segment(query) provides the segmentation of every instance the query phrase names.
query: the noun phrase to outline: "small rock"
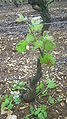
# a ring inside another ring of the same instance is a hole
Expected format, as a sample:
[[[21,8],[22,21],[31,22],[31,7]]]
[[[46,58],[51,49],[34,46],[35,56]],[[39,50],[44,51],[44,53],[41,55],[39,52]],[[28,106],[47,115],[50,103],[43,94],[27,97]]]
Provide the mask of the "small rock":
[[[67,117],[64,117],[64,119],[67,119]]]
[[[67,103],[67,97],[66,99],[66,105]]]
[[[15,115],[8,115],[6,119],[17,119],[17,116]]]
[[[29,50],[29,46],[27,46],[26,49]]]
[[[60,103],[62,107],[66,105],[64,104],[66,103],[62,102]]]
[[[62,119],[62,118],[61,114],[58,118],[58,119]]]
[[[58,113],[58,110],[55,111]]]
[[[58,89],[57,88],[57,92],[62,92],[62,90]]]
[[[60,39],[62,39],[61,35],[59,38]]]
[[[60,52],[54,51],[52,52],[56,55],[60,54],[58,53]]]
[[[7,113],[7,115],[11,115],[13,112],[14,111],[8,110]]]
[[[55,74],[57,78],[57,79],[61,80],[61,78],[57,75]]]
[[[6,112],[8,111],[1,110],[1,115],[8,113]]]

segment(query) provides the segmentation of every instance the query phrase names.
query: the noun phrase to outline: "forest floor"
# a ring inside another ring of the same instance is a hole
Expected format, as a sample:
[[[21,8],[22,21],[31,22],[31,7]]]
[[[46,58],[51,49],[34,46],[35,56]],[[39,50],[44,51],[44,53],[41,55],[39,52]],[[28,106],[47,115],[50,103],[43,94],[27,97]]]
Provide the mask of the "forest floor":
[[[18,13],[22,13],[22,14],[27,16],[30,18],[38,16],[40,16],[40,15],[37,11],[33,10],[31,6],[26,4],[27,5],[20,6],[17,8],[14,6],[13,5],[9,6],[5,5],[7,6],[0,7],[0,95],[4,95],[9,92],[11,85],[13,82],[13,80],[28,80],[28,78],[35,74],[36,70],[36,66],[38,54],[40,52],[36,51],[34,54],[30,49],[24,56],[23,54],[19,54],[16,50],[16,44],[25,37],[27,32],[28,32],[26,24],[16,24],[15,19],[16,21],[17,15]],[[54,37],[56,44],[56,50],[53,52],[56,58],[56,62],[55,66],[51,68],[51,76],[54,80],[54,77],[56,81],[60,86],[56,91],[56,93],[63,96],[64,97],[62,102],[61,103],[56,105],[49,110],[48,111],[48,115],[47,119],[67,119],[67,81],[66,77],[67,73],[66,71],[67,65],[67,53],[66,49],[67,39],[67,2],[57,2],[51,7],[50,12],[51,16],[53,20],[52,21],[49,29],[49,33]],[[24,115],[28,112],[28,107],[29,104],[23,103],[21,105],[14,107],[13,112],[13,114],[17,115],[17,118],[20,119],[24,119]],[[48,76],[47,71],[47,70],[44,65],[43,68],[43,75],[41,80]],[[7,118],[7,114],[0,114],[0,119],[5,119]],[[26,109],[20,108],[26,105],[27,107]]]

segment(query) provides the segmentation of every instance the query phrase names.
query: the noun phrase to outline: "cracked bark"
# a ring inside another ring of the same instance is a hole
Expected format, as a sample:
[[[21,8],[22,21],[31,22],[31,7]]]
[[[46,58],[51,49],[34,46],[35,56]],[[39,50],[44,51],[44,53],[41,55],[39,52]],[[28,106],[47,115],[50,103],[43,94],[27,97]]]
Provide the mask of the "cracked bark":
[[[40,59],[38,57],[37,64],[37,71],[35,75],[36,76],[31,77],[29,80],[29,87],[27,91],[26,91],[24,95],[23,93],[23,100],[26,102],[31,102],[35,100],[36,98],[36,86],[38,81],[39,83],[41,76],[42,78],[42,69],[40,61]]]
[[[34,9],[40,12],[40,14],[43,20],[43,23],[44,24],[42,29],[42,33],[41,34],[43,34],[43,33],[45,30],[48,30],[50,26],[50,24],[49,24],[51,22],[51,17],[49,12],[48,5],[55,1],[53,0],[49,2],[47,2],[46,0],[36,0],[36,3],[34,5],[32,5],[33,9]],[[39,8],[36,8],[35,5],[38,5]],[[39,9],[40,8],[40,9]]]

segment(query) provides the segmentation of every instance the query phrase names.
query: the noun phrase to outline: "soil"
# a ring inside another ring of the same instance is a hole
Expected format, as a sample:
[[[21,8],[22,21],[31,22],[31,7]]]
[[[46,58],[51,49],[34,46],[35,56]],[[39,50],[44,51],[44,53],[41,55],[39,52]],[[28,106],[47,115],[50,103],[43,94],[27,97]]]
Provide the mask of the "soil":
[[[4,95],[7,93],[9,94],[11,86],[13,82],[13,80],[24,80],[24,81],[28,80],[28,78],[35,74],[36,70],[37,56],[38,58],[39,52],[40,51],[37,51],[34,53],[29,49],[25,55],[23,54],[19,54],[16,50],[16,45],[20,40],[24,39],[28,31],[26,24],[16,24],[15,21],[19,12],[23,14],[23,15],[27,15],[30,18],[37,16],[41,16],[40,15],[37,11],[33,10],[31,6],[26,4],[22,6],[22,5],[17,8],[13,5],[7,5],[0,7],[0,95]],[[63,100],[61,103],[57,104],[54,106],[49,108],[48,111],[48,115],[47,119],[67,119],[67,80],[66,82],[67,74],[66,70],[67,66],[67,53],[66,49],[67,37],[67,1],[63,2],[54,2],[50,10],[50,12],[52,20],[49,30],[49,33],[54,37],[56,44],[56,50],[52,53],[54,54],[56,58],[56,62],[55,66],[51,68],[51,78],[57,80],[55,81],[59,84],[59,88],[58,88],[54,91],[55,93],[55,98],[57,94],[58,95],[62,95],[63,96]],[[29,109],[29,104],[26,103],[22,101],[22,102],[19,106],[15,106],[13,110],[13,114],[17,115],[18,119],[24,119],[24,115],[25,115],[28,113]],[[42,80],[44,80],[48,75],[47,68],[44,66],[42,66],[43,70],[43,75],[41,79]],[[0,114],[0,119],[5,119],[7,118],[7,114]],[[22,108],[25,107],[26,105],[26,108]],[[52,95],[52,92],[51,93]],[[35,102],[34,103],[35,105]]]

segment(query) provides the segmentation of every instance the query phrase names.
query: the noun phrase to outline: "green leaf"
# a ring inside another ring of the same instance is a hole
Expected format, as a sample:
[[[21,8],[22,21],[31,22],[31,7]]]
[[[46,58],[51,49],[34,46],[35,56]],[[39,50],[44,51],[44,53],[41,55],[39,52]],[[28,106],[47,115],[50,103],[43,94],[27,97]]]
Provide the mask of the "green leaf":
[[[26,52],[26,48],[28,44],[29,45],[33,40],[34,42],[34,38],[33,35],[29,34],[27,34],[26,39],[19,42],[16,46],[16,50],[21,53],[24,52]]]
[[[12,102],[13,96],[11,94],[9,97],[9,102]]]
[[[54,82],[56,82],[50,79],[46,79],[45,82],[47,84],[48,84],[53,81]]]
[[[33,114],[34,114],[35,110],[33,106],[31,104],[30,109],[30,113]]]
[[[38,24],[34,25],[30,25],[32,31],[41,31],[43,27],[43,24]]]
[[[48,90],[49,89],[53,89],[56,88],[57,84],[56,85],[55,81],[52,80],[51,79],[47,85]]]
[[[39,84],[36,88],[36,93],[38,94],[44,87],[44,83],[42,82],[41,81],[40,86]]]
[[[18,85],[16,88],[17,90],[21,90],[23,88]]]
[[[12,102],[12,98],[14,98],[10,95],[11,96],[5,95],[4,98],[4,102],[2,102],[1,107],[1,109],[4,109],[5,107],[9,108],[10,107],[12,103],[10,102]]]
[[[41,108],[37,108],[37,109],[34,114],[35,116],[39,114],[41,112]]]
[[[45,48],[47,52],[50,51],[51,51],[56,48],[56,44],[54,42],[52,37],[45,33],[44,36],[44,42]]]
[[[56,44],[51,40],[47,39],[46,41],[45,39],[45,48],[47,51],[51,51],[56,48]]]
[[[25,22],[27,20],[27,16],[24,17],[21,13],[19,15],[18,13],[18,18],[16,20],[17,23]]]
[[[41,24],[41,19],[39,18],[34,19],[34,17],[31,21],[32,25],[30,25],[32,31],[41,31],[43,27],[43,24]]]
[[[47,35],[48,38],[49,34],[48,33],[50,32],[45,32],[44,30],[43,35],[44,40]]]
[[[36,18],[35,20],[33,17],[31,21],[32,25],[36,25],[41,23],[41,22],[40,18]]]
[[[16,46],[16,49],[19,53],[26,52],[26,46],[29,44],[25,41],[27,40],[23,41],[24,40],[20,41]]]
[[[48,92],[47,91],[43,91],[41,95],[43,97],[48,95]]]
[[[44,105],[41,105],[41,111],[44,110],[45,112],[46,109]]]
[[[21,100],[20,101],[19,95],[15,95],[14,98],[15,105],[16,104],[20,104]]]
[[[36,90],[37,95],[40,91],[40,86],[37,86],[36,89]]]
[[[40,58],[40,63],[43,64],[48,64],[46,65],[51,66],[55,64],[55,59],[52,55],[47,53],[47,54],[42,57],[41,55]]]
[[[56,97],[57,101],[60,102],[63,100],[63,96],[62,95],[58,95],[60,96]]]
[[[23,0],[17,0],[17,4],[19,4],[23,3]],[[12,0],[10,1],[14,2]]]
[[[2,102],[1,107],[2,111],[7,105],[7,103],[6,102]]]
[[[40,89],[43,89],[44,87],[44,83],[42,81],[40,84]]]
[[[8,105],[10,101],[9,102],[9,98],[6,98],[5,101],[6,105]]]
[[[45,119],[47,118],[47,112],[44,112],[44,115]]]
[[[4,100],[8,98],[8,95],[5,95],[4,98]]]
[[[12,90],[22,90],[22,89],[26,90],[25,87],[25,82],[21,81],[23,82],[21,82],[17,81],[19,82],[14,82],[14,84]]]
[[[27,115],[25,118],[26,119],[30,119]]]
[[[33,50],[40,48],[42,49],[43,47],[43,41],[39,40],[33,43]]]
[[[31,34],[27,34],[26,39],[27,43],[29,43],[33,41],[34,41],[34,36]]]
[[[51,96],[50,95],[48,101],[50,104],[54,104],[55,102],[53,97]]]
[[[38,119],[45,119],[42,113],[39,113],[38,115]]]
[[[13,108],[13,104],[10,102],[8,106],[6,107],[11,110]]]
[[[52,36],[48,36],[50,35],[46,32],[43,33],[44,43],[45,49],[47,52],[50,51],[54,50],[56,48],[56,44],[54,43],[53,38]]]
[[[23,3],[23,0],[18,0],[18,3]]]
[[[25,85],[25,81],[24,83],[23,81],[19,83],[20,88],[21,87],[24,87]]]
[[[44,40],[43,36],[40,36],[39,40],[42,41]]]

